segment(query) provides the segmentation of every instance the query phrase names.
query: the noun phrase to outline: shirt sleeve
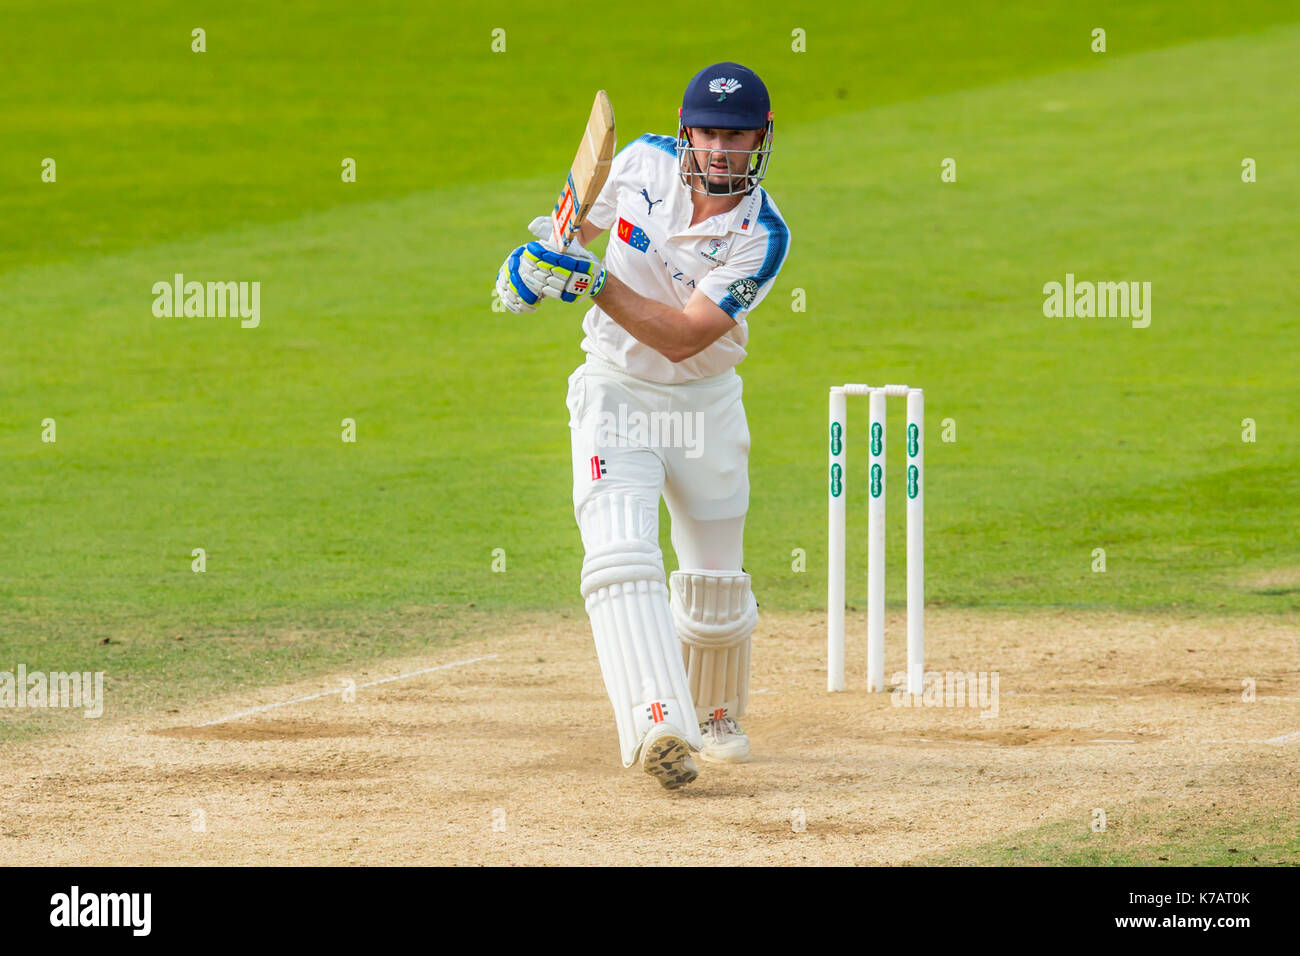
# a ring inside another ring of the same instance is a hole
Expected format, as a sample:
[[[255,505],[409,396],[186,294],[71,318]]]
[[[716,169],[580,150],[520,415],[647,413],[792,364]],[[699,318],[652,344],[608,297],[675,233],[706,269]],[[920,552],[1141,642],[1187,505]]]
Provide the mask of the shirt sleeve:
[[[755,237],[744,243],[726,263],[710,271],[696,286],[701,291],[733,319],[739,322],[766,297],[788,253],[789,235],[784,223],[778,220],[767,226],[767,235]]]

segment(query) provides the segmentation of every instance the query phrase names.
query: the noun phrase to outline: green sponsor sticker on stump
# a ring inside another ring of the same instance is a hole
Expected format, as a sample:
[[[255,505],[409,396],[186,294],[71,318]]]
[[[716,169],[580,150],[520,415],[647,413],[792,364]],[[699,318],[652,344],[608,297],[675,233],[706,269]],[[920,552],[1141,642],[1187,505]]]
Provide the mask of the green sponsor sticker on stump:
[[[880,464],[873,464],[871,467],[870,482],[870,497],[875,498],[880,497],[882,489],[882,470]]]

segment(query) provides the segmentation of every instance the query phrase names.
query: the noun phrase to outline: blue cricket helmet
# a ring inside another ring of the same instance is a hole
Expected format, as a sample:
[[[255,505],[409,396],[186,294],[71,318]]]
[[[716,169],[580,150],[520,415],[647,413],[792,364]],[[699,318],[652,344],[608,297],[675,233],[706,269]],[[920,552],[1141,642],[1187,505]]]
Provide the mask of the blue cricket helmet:
[[[693,191],[714,195],[747,194],[763,180],[772,149],[773,131],[773,114],[767,89],[760,77],[747,67],[729,60],[706,67],[695,75],[687,85],[679,113],[677,145],[682,181]],[[695,153],[729,154],[742,152],[737,150],[706,150],[692,145],[687,134],[687,127],[732,130],[764,130],[764,135],[757,149],[747,151],[749,158],[746,175],[736,175],[726,190],[710,187],[707,174],[708,156],[701,163]]]

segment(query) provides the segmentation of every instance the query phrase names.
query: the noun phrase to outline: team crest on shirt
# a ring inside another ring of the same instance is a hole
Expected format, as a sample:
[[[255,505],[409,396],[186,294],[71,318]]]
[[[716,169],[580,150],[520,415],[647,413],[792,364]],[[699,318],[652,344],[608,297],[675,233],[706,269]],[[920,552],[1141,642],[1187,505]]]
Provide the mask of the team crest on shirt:
[[[751,278],[740,278],[731,283],[726,289],[729,294],[747,308],[752,305],[757,297],[759,291],[757,282]]]
[[[726,240],[714,238],[710,240],[705,248],[698,250],[700,255],[704,258],[716,264],[721,264],[725,263],[728,244]]]

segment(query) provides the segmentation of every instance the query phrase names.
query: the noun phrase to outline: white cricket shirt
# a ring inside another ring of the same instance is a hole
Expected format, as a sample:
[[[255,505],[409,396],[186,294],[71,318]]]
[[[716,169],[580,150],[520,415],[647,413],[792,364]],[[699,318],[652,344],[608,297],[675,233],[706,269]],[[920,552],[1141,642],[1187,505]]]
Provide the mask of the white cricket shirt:
[[[584,318],[582,349],[638,378],[669,385],[721,374],[746,358],[747,315],[764,299],[785,259],[789,243],[789,231],[774,203],[760,185],[732,210],[690,226],[693,211],[690,189],[681,181],[674,137],[646,134],[626,145],[614,158],[606,184],[586,220],[611,232],[604,262],[610,273],[641,295],[681,310],[698,288],[736,321],[734,326],[706,349],[677,364],[631,335],[601,309],[596,299]]]

